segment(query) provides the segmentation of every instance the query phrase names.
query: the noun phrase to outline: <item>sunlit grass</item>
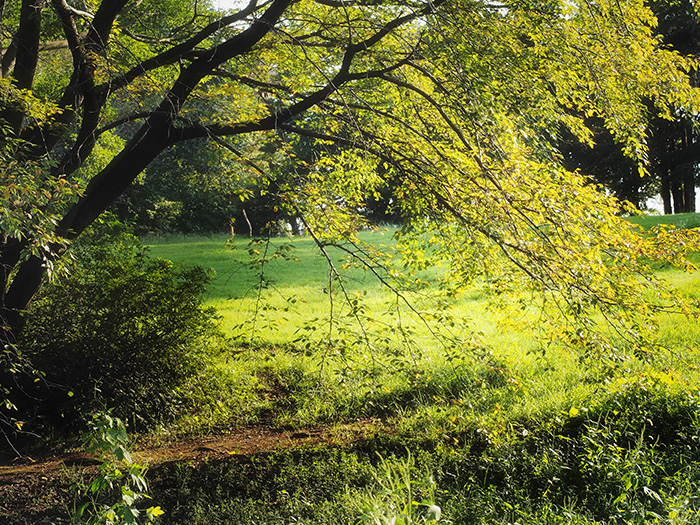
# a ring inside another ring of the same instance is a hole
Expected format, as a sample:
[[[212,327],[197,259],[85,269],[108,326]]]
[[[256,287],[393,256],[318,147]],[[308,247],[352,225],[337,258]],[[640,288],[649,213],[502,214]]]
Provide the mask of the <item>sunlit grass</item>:
[[[212,513],[252,522],[274,523],[302,521],[310,523],[353,523],[368,504],[392,518],[409,497],[394,486],[387,488],[380,482],[415,456],[416,474],[435,474],[435,499],[447,523],[642,523],[645,517],[668,516],[668,523],[697,523],[698,513],[694,488],[700,480],[699,459],[694,445],[700,432],[697,415],[700,333],[698,319],[668,314],[661,316],[655,347],[647,360],[621,352],[617,359],[584,360],[578,351],[554,342],[542,344],[538,312],[514,307],[496,308],[475,287],[449,303],[442,320],[430,326],[456,338],[436,341],[425,324],[404,306],[400,309],[403,332],[397,328],[396,298],[370,273],[359,267],[342,271],[347,294],[365,308],[358,323],[335,284],[331,302],[328,264],[308,238],[295,238],[288,258],[273,259],[264,270],[269,286],[258,288],[260,267],[250,263],[266,245],[249,246],[247,239],[237,239],[228,247],[226,237],[202,238],[149,239],[152,255],[215,268],[216,274],[206,301],[220,312],[224,328],[233,339],[230,356],[217,364],[236,392],[224,399],[240,424],[263,423],[288,428],[341,424],[363,419],[382,422],[378,431],[358,444],[268,456],[268,470],[251,477],[245,463],[181,469],[175,487],[183,487],[182,523],[209,523]],[[700,274],[662,268],[657,273],[694,299],[700,289]],[[242,478],[256,498],[221,497],[220,485]],[[424,291],[410,297],[427,312],[439,297]],[[365,241],[391,244],[390,232],[365,234]],[[331,250],[331,261],[340,268],[344,256]],[[199,505],[199,521],[184,511]],[[368,471],[381,483],[379,489],[366,480]],[[289,498],[276,501],[282,487]],[[409,352],[398,344],[409,342]],[[436,274],[421,276],[432,281]]]
[[[471,426],[476,421],[517,421],[544,418],[588,404],[588,398],[600,391],[606,368],[583,366],[577,353],[555,343],[544,347],[538,336],[536,315],[526,309],[495,309],[476,288],[453,300],[440,321],[421,319],[365,268],[341,269],[347,255],[329,247],[329,258],[342,275],[344,290],[329,281],[330,266],[309,237],[277,238],[268,243],[251,244],[248,239],[182,237],[146,239],[153,256],[212,268],[216,275],[207,293],[207,302],[221,314],[223,328],[237,343],[233,358],[220,365],[236,376],[262,377],[259,391],[264,395],[273,383],[287,399],[268,403],[277,423],[298,426],[367,417],[394,415],[405,426],[459,427],[459,421]],[[699,348],[700,330],[697,320],[668,315],[661,320],[659,341],[669,352],[659,353],[657,363],[643,363],[632,357],[614,367],[630,375],[641,374],[651,366],[673,367],[679,380],[696,381],[694,349]],[[691,296],[698,290],[698,275],[663,269],[664,276]],[[406,295],[421,311],[430,311],[441,297],[429,290]],[[391,230],[363,233],[363,241],[392,247]],[[360,317],[352,315],[347,298],[363,306]],[[438,278],[438,273],[421,276],[429,281]],[[435,339],[431,330],[447,336],[442,340]]]
[[[648,230],[660,224],[667,225],[673,225],[679,228],[693,228],[700,227],[700,213],[681,213],[683,214],[667,215],[660,216],[656,215],[640,216],[628,218],[629,222],[642,226],[644,229]]]

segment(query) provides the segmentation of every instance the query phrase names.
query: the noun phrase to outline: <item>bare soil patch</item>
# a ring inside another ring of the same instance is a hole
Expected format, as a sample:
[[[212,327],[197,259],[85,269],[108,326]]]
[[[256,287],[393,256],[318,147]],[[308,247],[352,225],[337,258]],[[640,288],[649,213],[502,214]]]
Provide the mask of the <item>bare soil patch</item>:
[[[331,427],[315,427],[304,429],[286,430],[263,426],[246,427],[218,434],[192,437],[169,441],[145,439],[134,444],[133,451],[134,459],[153,467],[167,463],[180,462],[201,463],[211,461],[225,461],[286,448],[320,445],[346,445],[363,439],[387,427],[378,420],[362,420],[349,424]],[[21,458],[8,462],[0,462],[0,523],[10,525],[50,523],[68,523],[67,518],[70,514],[73,497],[70,491],[71,482],[79,477],[87,479],[97,471],[97,462],[88,453],[70,453],[58,455],[49,455],[39,458]]]

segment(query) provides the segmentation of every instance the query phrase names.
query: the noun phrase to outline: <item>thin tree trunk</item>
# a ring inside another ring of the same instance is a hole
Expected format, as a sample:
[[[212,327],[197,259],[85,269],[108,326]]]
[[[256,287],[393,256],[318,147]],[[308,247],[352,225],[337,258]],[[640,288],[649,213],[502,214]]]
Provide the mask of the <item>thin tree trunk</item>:
[[[684,192],[682,184],[682,180],[678,180],[677,176],[674,173],[671,183],[671,189],[673,200],[673,214],[683,213],[685,208],[684,199]]]
[[[695,189],[694,174],[693,170],[689,167],[688,169],[684,170],[685,171],[683,179],[684,199],[684,211],[688,213],[694,213],[696,205],[695,204]]]

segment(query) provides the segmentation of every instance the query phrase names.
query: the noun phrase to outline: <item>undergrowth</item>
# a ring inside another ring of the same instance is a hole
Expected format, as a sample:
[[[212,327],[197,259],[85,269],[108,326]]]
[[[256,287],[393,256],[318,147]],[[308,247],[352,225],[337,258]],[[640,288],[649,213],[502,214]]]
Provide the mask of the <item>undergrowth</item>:
[[[407,432],[378,432],[359,443],[281,451],[220,462],[171,464],[154,469],[154,496],[169,514],[171,523],[392,523],[391,518],[401,518],[406,523],[429,523],[439,506],[440,523],[469,524],[543,523],[614,524],[643,523],[698,523],[700,504],[695,488],[700,477],[700,407],[694,390],[664,384],[664,377],[637,376],[608,386],[610,390],[591,403],[551,417],[503,426],[503,421],[464,429],[458,441],[439,435],[444,422],[436,421],[431,436]]]

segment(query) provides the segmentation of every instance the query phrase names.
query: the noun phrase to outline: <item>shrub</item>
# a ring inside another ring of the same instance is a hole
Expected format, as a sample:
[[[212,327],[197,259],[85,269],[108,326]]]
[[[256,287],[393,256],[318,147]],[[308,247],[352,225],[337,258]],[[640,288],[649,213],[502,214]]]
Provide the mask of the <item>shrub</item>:
[[[63,423],[75,421],[77,413],[113,406],[115,416],[132,421],[138,426],[172,419],[177,415],[179,402],[177,390],[204,368],[207,354],[220,347],[220,334],[214,311],[203,307],[202,295],[211,275],[200,267],[176,267],[169,260],[151,259],[137,238],[113,223],[104,225],[75,247],[72,260],[68,263],[65,274],[45,288],[33,305],[20,343],[36,367],[45,372],[48,395],[39,404],[39,416],[61,416]]]

